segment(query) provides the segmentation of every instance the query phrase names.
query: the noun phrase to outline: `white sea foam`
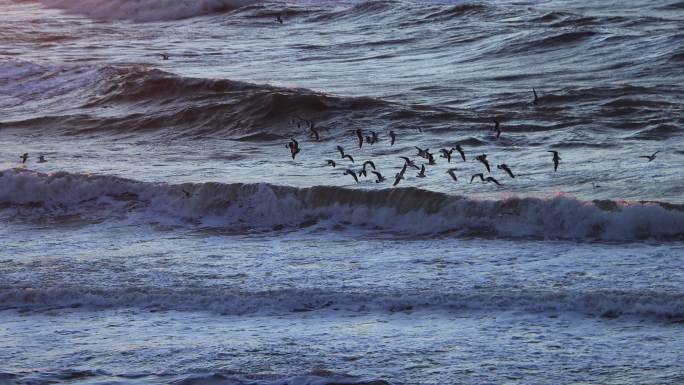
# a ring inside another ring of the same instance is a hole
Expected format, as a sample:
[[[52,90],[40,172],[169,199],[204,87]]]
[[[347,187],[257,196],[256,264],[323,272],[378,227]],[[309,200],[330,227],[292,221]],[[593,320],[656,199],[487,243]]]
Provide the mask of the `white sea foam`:
[[[18,169],[5,170],[0,177],[0,202],[15,212],[14,217],[23,220],[42,220],[54,214],[76,214],[85,219],[108,220],[123,218],[139,222],[162,223],[183,226],[188,224],[239,231],[293,229],[314,226],[329,228],[343,226],[421,235],[451,234],[458,236],[590,240],[633,241],[643,239],[681,239],[684,234],[684,210],[653,203],[619,202],[586,202],[560,195],[545,199],[513,197],[501,200],[475,200],[411,188],[390,189],[373,191],[328,187],[295,188],[265,184],[231,184],[209,183],[174,185],[136,181],[107,175],[76,174],[64,172],[45,174]]]

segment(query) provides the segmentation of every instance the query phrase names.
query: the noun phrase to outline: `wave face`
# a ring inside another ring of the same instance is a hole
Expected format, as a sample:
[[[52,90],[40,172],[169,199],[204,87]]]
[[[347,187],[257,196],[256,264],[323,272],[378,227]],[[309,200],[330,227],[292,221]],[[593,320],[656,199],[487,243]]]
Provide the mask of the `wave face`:
[[[97,222],[117,218],[147,223],[180,226],[188,225],[234,231],[269,231],[292,230],[311,227],[325,229],[358,228],[414,235],[449,235],[475,237],[525,238],[621,241],[682,239],[684,235],[684,212],[677,206],[653,203],[616,202],[611,201],[583,202],[565,195],[548,198],[511,198],[500,200],[475,200],[412,188],[403,188],[372,191],[319,186],[308,188],[283,187],[266,184],[232,184],[210,183],[173,185],[143,182],[104,175],[90,175],[61,172],[45,174],[16,169],[3,172],[0,178],[0,202],[7,216],[17,220],[36,220]]]
[[[58,383],[72,383],[76,381],[91,381],[113,383],[137,383],[143,381],[150,384],[199,385],[325,385],[391,385],[391,383],[383,380],[365,380],[359,377],[320,369],[315,369],[308,373],[286,377],[256,380],[240,376],[231,371],[223,372],[208,372],[200,371],[193,373],[174,374],[169,372],[157,374],[148,373],[116,374],[103,370],[86,370],[70,369],[72,370],[21,371],[16,373],[6,372],[0,372],[0,381],[8,385],[19,385],[29,383],[37,385],[46,385]]]
[[[149,1],[123,0],[106,1],[94,0],[39,0],[47,6],[62,9],[72,13],[80,14],[99,19],[114,20],[128,20],[140,22],[175,20],[230,11],[244,6],[259,3],[259,0],[202,0],[192,1],[158,0]]]
[[[0,105],[8,109],[8,115],[18,118],[10,124],[17,128],[71,134],[105,132],[122,134],[160,132],[178,137],[228,136],[248,140],[265,140],[284,137],[291,133],[305,131],[297,117],[317,115],[319,124],[334,125],[348,113],[373,114],[393,111],[389,104],[378,99],[358,97],[339,97],[303,89],[289,89],[223,79],[208,79],[184,77],[143,66],[76,66],[44,65],[19,61],[0,62],[0,69],[5,71],[5,80],[0,86],[5,97],[0,97]],[[74,98],[81,100],[75,106]]]

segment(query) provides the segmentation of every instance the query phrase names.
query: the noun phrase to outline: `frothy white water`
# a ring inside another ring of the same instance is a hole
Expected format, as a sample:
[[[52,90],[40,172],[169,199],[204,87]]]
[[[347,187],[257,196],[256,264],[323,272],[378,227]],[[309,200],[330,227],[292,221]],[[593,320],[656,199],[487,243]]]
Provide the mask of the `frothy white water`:
[[[129,219],[137,222],[185,226],[189,225],[238,231],[295,229],[312,226],[333,229],[347,226],[415,235],[437,235],[446,233],[465,236],[590,240],[632,241],[642,239],[678,239],[684,236],[684,211],[672,206],[666,207],[657,203],[617,202],[585,202],[561,194],[546,199],[513,197],[500,200],[476,200],[411,188],[402,188],[371,191],[329,187],[294,188],[267,184],[234,184],[206,183],[174,185],[144,182],[103,175],[77,174],[62,172],[46,174],[12,168],[0,174],[0,201],[15,219],[32,221],[76,215],[85,220]]]
[[[63,9],[71,13],[81,14],[100,19],[115,20],[128,20],[142,22],[174,20],[228,11],[244,6],[261,2],[257,0],[195,0],[191,1],[185,0],[180,1],[174,0],[156,0],[143,2],[134,0],[40,0],[46,6]]]

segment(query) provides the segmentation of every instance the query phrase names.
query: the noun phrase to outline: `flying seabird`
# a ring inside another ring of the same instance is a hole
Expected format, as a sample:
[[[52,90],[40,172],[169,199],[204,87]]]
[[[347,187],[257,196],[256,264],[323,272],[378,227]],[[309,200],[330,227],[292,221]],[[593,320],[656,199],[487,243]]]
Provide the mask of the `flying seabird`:
[[[181,190],[186,197],[186,198],[190,198],[191,197],[191,193],[187,191],[184,189]]]
[[[407,164],[405,163],[400,172],[395,175],[395,181],[393,185],[393,186],[397,186],[402,179],[404,179],[404,174],[407,168]]]
[[[647,156],[639,156],[639,158],[644,158],[648,159],[648,163],[649,162],[653,161],[656,157],[656,154],[660,152],[658,151],[657,151],[652,154],[653,155]]]
[[[327,161],[327,165],[332,166],[334,169],[336,166],[336,164],[334,160],[328,159]]]
[[[372,171],[372,173],[376,175],[377,179],[375,182],[378,183],[380,183],[386,180],[386,178],[382,176],[379,172],[375,171]]]
[[[363,169],[365,170],[367,165],[371,166],[374,169],[372,170],[376,170],[376,167],[373,161],[369,160],[368,160],[363,163]]]
[[[361,129],[357,129],[356,131],[357,139],[358,137],[359,148],[362,148],[363,143],[364,139],[363,137],[363,133]]]
[[[29,154],[28,153],[24,153],[24,154],[20,156],[20,159],[22,159],[22,164],[26,162],[28,158]]]
[[[533,95],[534,95],[533,104],[536,105],[538,104],[538,96],[535,89],[533,88],[532,87]]]
[[[40,163],[44,163],[47,162],[44,156],[45,155],[40,155],[38,161],[36,162]]]
[[[283,20],[280,15],[276,15],[276,21],[280,23],[281,24],[283,24]]]
[[[496,139],[500,139],[499,138],[501,134],[500,123],[497,119],[495,119],[493,120],[495,125],[493,129],[493,130],[497,132]]]
[[[499,186],[501,186],[501,184],[493,177],[490,176],[485,179],[486,182],[492,182]]]
[[[456,176],[455,172],[457,169],[455,168],[451,168],[447,170],[447,172],[452,178],[456,183],[458,180],[457,176]]]
[[[390,131],[389,133],[391,140],[391,146],[395,145],[394,144],[396,139],[396,135],[394,131]]]
[[[405,160],[405,165],[412,167],[416,169],[419,169],[419,167],[411,160],[407,157],[400,157],[400,158]]]
[[[352,156],[350,155],[346,154],[341,158],[345,159],[345,158],[349,159],[353,164],[354,162],[354,160]]]
[[[513,173],[507,164],[499,164],[501,165],[497,165],[497,168],[505,171],[511,178],[515,178],[514,174]]]
[[[429,152],[429,148],[423,149],[420,148],[416,146],[413,146],[417,149],[418,153],[415,155],[426,159],[427,159],[428,154]]]
[[[430,165],[435,165],[436,163],[434,157],[432,153],[428,153],[427,157],[429,166]]]
[[[341,157],[344,158],[345,153],[343,148],[342,147],[338,145],[339,146],[336,146],[337,149],[340,154]]]
[[[466,157],[464,151],[461,146],[457,144],[454,148],[455,149],[458,151],[461,156],[463,161],[465,162],[466,161]]]
[[[378,142],[379,140],[378,134],[374,131],[371,131],[371,135],[372,143],[374,144]]]
[[[419,173],[418,172],[417,177],[423,178],[426,177],[425,172],[425,165],[423,165],[425,164],[421,165],[421,169]]]
[[[164,53],[159,53],[160,57],[161,55],[162,60],[169,60],[169,55]]]
[[[483,183],[485,180],[483,173],[476,173],[478,174],[473,174],[471,177],[470,183],[472,183],[474,179],[478,177],[480,178]]]
[[[446,158],[449,164],[451,160],[451,156],[453,152],[453,148],[450,150],[444,149],[440,149],[440,152],[443,154],[439,157]]]
[[[355,172],[354,171],[350,169],[346,169],[343,175],[351,175],[355,181],[357,183],[358,183],[358,179]]]
[[[489,173],[491,173],[490,166],[487,159],[486,160],[487,155],[485,154],[481,154],[483,155],[476,156],[476,158],[475,159],[484,165]]]
[[[559,156],[559,155],[558,151],[549,150],[551,151],[546,151],[552,153],[553,153],[553,159],[552,159],[554,163],[554,171],[557,171],[558,165],[559,167],[559,162],[561,159]]]
[[[293,161],[294,160],[296,156],[300,151],[300,149],[298,143],[295,139],[292,138],[291,140],[292,141],[287,144],[286,143],[286,148],[288,148],[290,150]]]
[[[312,123],[309,128],[310,133],[308,134],[312,137],[317,141],[321,140],[320,139],[319,131],[318,130],[314,128],[313,123]]]

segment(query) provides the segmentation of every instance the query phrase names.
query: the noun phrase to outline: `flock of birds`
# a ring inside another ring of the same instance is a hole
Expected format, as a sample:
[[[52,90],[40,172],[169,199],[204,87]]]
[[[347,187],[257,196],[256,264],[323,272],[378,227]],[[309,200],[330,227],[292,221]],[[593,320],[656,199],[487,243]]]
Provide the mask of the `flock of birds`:
[[[414,155],[428,161],[420,165],[407,156],[399,156],[404,161],[400,171],[394,175],[393,186],[397,186],[405,177],[406,172],[410,168],[417,170],[416,178],[426,178],[426,166],[436,165],[435,155],[427,148],[414,147],[418,152]],[[372,169],[371,173],[375,175],[375,183],[383,183],[388,179],[380,173],[372,160],[367,160],[362,163],[361,168],[356,171],[350,168],[345,168],[342,175],[353,177],[354,182],[359,183],[359,178],[368,176],[368,170]],[[481,154],[474,157],[474,160],[482,164],[486,170],[487,176],[484,171],[470,175],[470,183],[478,179],[484,183],[493,183],[498,186],[502,186],[501,182],[491,175],[492,169],[486,154]],[[289,122],[299,128],[303,127],[308,130],[308,136],[316,141],[320,140],[320,131],[315,126],[314,121],[297,116]],[[379,135],[373,131],[366,133],[360,129],[356,129],[355,133],[359,149],[363,147],[364,143],[368,145],[374,145],[380,141]],[[440,157],[451,163],[454,151],[458,152],[462,161],[467,162],[466,154],[461,145],[456,143],[455,147],[439,149]],[[285,146],[290,151],[290,155],[293,161],[302,150],[297,139],[292,138]],[[555,150],[547,150],[550,154],[554,172],[558,171],[561,159],[559,152]],[[337,145],[336,147],[340,160],[355,163],[354,158],[344,150],[343,146]],[[503,163],[496,166],[496,168],[503,171],[509,178],[515,178],[515,174],[509,165]],[[494,126],[490,129],[495,132],[496,139],[500,138],[502,132],[500,122],[494,118]],[[456,173],[458,169],[454,167],[448,169],[446,173],[452,178],[454,182],[458,182],[458,177]],[[390,146],[394,146],[397,139],[396,133],[390,129],[389,134]],[[326,166],[336,168],[338,164],[334,159],[326,159]],[[646,158],[650,162],[654,160],[659,151],[639,158]],[[536,90],[532,89],[534,98],[532,102],[535,106],[540,102]]]
[[[368,176],[368,167],[372,169],[371,173],[375,175],[375,183],[383,183],[388,179],[380,173],[372,160],[366,160],[359,171],[355,171],[350,168],[345,168],[343,175],[349,175],[358,184],[359,178]],[[415,177],[422,178],[426,177],[426,164],[417,165],[415,161],[406,156],[398,157],[404,161],[400,171],[394,175],[393,186],[397,186],[404,178],[409,167],[419,171]],[[305,127],[308,131],[308,135],[316,141],[320,141],[320,133],[313,120],[306,119],[296,116],[290,123],[296,124],[300,128]],[[356,129],[355,133],[358,141],[358,147],[362,148],[364,144],[373,145],[381,141],[377,132],[371,131],[366,136],[362,129]],[[465,152],[461,145],[457,143],[455,147],[439,149],[440,157],[451,163],[453,152],[457,151],[463,162],[467,161]],[[415,155],[428,161],[427,165],[431,166],[437,164],[434,155],[428,148],[423,149],[414,145],[417,151]],[[502,183],[491,175],[485,176],[484,171],[470,175],[470,183],[477,179],[484,183],[490,182],[502,187]],[[293,160],[301,151],[298,141],[293,138],[285,145]],[[485,167],[487,174],[491,174],[491,167],[486,154],[480,154],[473,158]],[[561,159],[559,152],[555,150],[546,151],[552,154],[552,158],[554,173],[558,170]],[[348,160],[352,163],[356,163],[352,155],[345,153],[343,146],[337,145],[336,148],[339,153],[341,160]],[[496,165],[497,169],[501,170],[511,178],[515,178],[515,174],[506,163]],[[494,126],[490,129],[496,133],[495,137],[498,141],[502,133],[501,124],[497,119],[493,119]],[[446,173],[456,182],[458,181],[457,168],[449,168]],[[536,89],[532,88],[533,96],[532,104],[536,106],[540,102]],[[389,132],[390,146],[394,146],[397,136],[395,132],[391,130]],[[659,150],[650,155],[639,156],[649,161],[654,161]],[[326,165],[335,168],[337,167],[337,161],[327,158]],[[25,153],[20,156],[23,165],[29,158],[29,153]],[[43,155],[39,155],[38,163],[48,162]],[[162,60],[169,60],[169,54],[160,53]],[[276,21],[282,25],[283,21],[278,14]]]

